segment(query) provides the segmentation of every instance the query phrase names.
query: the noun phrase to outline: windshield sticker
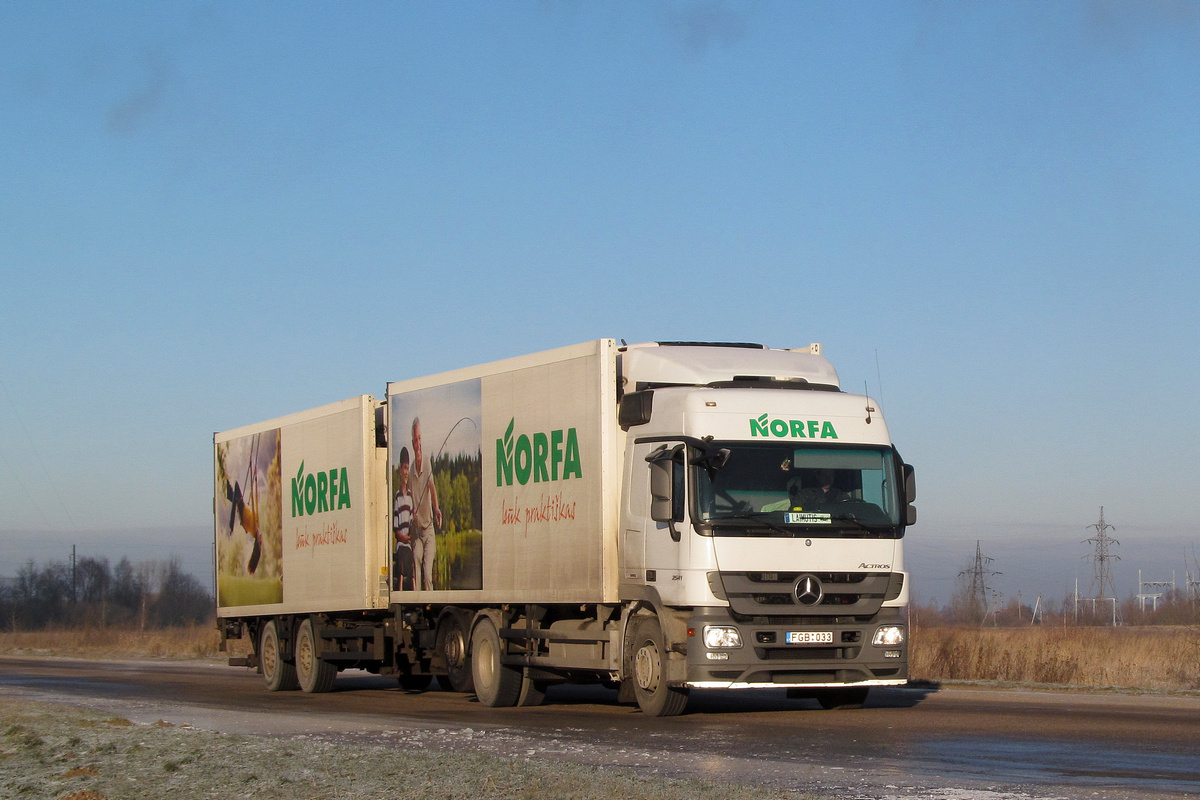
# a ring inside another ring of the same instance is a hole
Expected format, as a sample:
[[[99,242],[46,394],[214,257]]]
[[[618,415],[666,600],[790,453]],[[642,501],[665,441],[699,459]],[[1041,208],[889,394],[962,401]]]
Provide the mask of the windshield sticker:
[[[831,524],[831,515],[827,513],[803,512],[789,512],[784,515],[784,523],[795,524]]]

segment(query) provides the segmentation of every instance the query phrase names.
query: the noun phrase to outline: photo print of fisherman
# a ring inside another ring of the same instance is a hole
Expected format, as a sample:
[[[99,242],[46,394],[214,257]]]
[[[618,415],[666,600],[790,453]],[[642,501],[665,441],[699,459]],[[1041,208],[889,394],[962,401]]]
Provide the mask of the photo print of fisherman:
[[[390,469],[391,517],[393,540],[393,591],[428,591],[480,589],[483,583],[481,410],[482,400],[480,380],[475,380],[407,392],[389,397],[391,457]]]

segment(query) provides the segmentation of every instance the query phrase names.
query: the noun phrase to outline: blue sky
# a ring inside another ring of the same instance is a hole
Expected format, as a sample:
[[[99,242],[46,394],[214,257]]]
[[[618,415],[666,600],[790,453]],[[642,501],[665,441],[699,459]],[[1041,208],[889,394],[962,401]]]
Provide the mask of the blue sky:
[[[1137,567],[1160,580],[1200,546],[1196,352],[1200,349],[1200,7],[1186,2],[1068,3],[322,3],[0,3],[0,573],[79,552],[137,559],[176,553],[198,572],[207,571],[212,433],[364,393],[383,395],[387,382],[600,337],[758,341],[781,348],[821,341],[847,388],[880,395],[896,444],[918,470],[920,520],[907,551],[917,597],[947,597],[980,538],[1004,592],[1063,597],[1067,581],[1091,579],[1083,544],[1102,504],[1120,542],[1119,592],[1134,592]]]

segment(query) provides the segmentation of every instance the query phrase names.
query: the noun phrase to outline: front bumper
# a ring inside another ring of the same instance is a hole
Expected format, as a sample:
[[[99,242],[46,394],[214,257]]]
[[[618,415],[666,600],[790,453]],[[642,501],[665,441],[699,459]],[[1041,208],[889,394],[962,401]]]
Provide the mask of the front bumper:
[[[686,686],[697,688],[738,688],[902,685],[908,681],[908,641],[898,645],[875,646],[871,643],[876,630],[883,625],[907,626],[907,609],[884,607],[867,622],[842,617],[817,620],[810,618],[757,618],[754,622],[735,621],[727,608],[696,608],[688,620],[688,628],[695,633],[688,638]],[[711,625],[734,626],[740,633],[742,646],[731,648],[706,648],[703,635],[704,628]],[[832,633],[832,643],[786,644],[787,632]]]

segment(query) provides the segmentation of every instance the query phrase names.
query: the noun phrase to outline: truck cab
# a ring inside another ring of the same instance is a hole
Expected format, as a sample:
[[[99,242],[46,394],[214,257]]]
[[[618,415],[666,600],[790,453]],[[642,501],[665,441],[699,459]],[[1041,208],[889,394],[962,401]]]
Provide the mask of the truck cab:
[[[628,346],[621,355],[621,427],[627,432],[621,517],[621,601],[642,604],[658,618],[662,653],[644,653],[645,660],[660,656],[659,674],[635,675],[638,684],[651,683],[655,692],[685,696],[688,688],[788,687],[794,696],[811,696],[832,707],[863,702],[870,686],[904,684],[907,679],[906,637],[908,592],[901,545],[906,527],[915,521],[913,473],[896,452],[874,399],[841,392],[837,373],[815,344],[801,351],[767,349],[759,345],[670,344]]]

